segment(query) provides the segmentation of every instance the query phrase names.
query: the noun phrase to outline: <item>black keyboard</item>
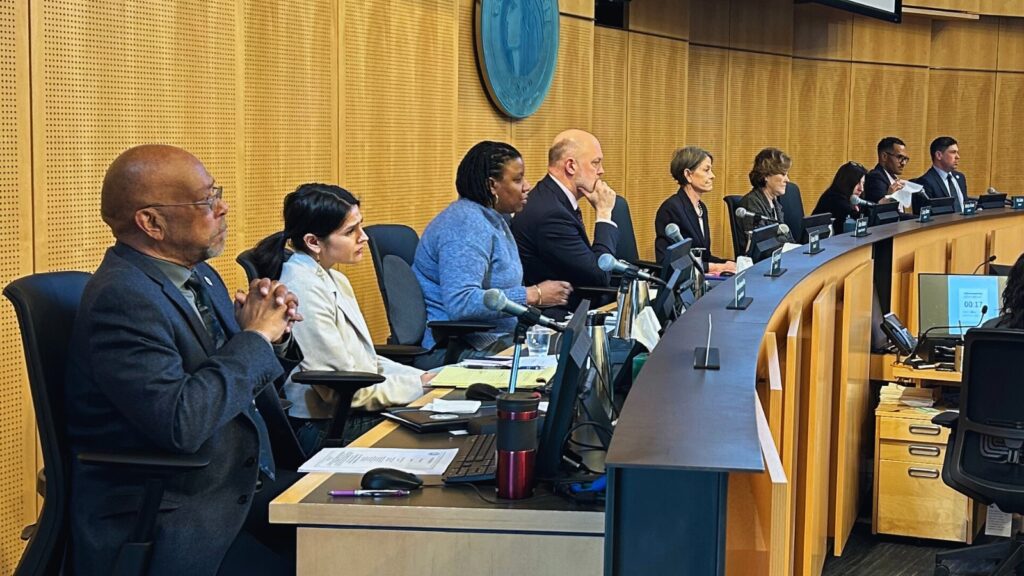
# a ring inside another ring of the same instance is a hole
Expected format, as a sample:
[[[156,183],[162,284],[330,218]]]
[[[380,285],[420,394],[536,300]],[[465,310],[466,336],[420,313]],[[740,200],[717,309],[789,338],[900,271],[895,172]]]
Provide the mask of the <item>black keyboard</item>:
[[[442,476],[443,482],[447,484],[479,482],[492,480],[496,479],[497,467],[496,442],[496,434],[481,434],[469,436],[457,455]]]

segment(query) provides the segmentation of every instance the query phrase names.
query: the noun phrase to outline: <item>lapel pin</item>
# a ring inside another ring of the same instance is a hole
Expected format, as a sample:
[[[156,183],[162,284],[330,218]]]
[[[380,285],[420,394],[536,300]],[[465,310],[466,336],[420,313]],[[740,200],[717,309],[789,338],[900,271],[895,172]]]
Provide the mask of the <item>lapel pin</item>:
[[[204,279],[208,286],[213,287],[212,282],[208,277],[204,276],[203,275],[203,279]]]

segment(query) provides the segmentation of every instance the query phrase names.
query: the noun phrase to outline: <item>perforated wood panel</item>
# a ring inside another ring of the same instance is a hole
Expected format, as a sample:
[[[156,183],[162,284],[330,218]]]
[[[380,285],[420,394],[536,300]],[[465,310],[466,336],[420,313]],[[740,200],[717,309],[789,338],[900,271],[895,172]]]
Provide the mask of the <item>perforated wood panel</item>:
[[[893,64],[925,66],[929,64],[931,41],[931,20],[927,18],[907,16],[898,24],[861,16],[855,16],[853,39],[853,61],[858,62],[889,63]]]
[[[923,68],[853,64],[850,118],[849,156],[873,167],[877,160],[877,142],[887,136],[897,136],[906,142],[911,160],[901,175],[905,178],[913,178],[922,174],[930,165],[925,137],[925,116],[927,109],[927,93],[928,71]]]
[[[673,150],[685,143],[686,119],[687,42],[637,34],[630,34],[629,64],[627,194],[630,205],[639,254],[643,258],[653,259],[655,234],[653,225],[656,212],[663,200],[675,192],[677,187],[670,174],[669,167]]]
[[[627,82],[629,33],[609,28],[594,27],[594,69],[598,71],[593,87],[593,102],[592,129],[601,142],[604,155],[605,180],[618,192],[624,194],[626,190],[627,134]]]
[[[999,19],[992,17],[984,17],[976,21],[954,21],[934,20],[932,24],[930,65],[935,68],[947,68],[985,70],[995,70],[997,65],[998,45]]]
[[[791,59],[786,57],[731,51],[729,57],[728,115],[726,137],[726,156],[728,171],[724,176],[728,194],[746,194],[751,187],[747,176],[757,152],[766,147],[776,147],[788,152],[791,67]],[[793,158],[794,167],[805,160],[799,158]],[[720,171],[719,179],[724,179]]]
[[[730,167],[726,153],[726,134],[729,52],[723,49],[691,46],[689,51],[687,88],[686,145],[696,145],[708,150],[714,158],[713,169],[716,175],[713,190],[705,194],[703,200],[708,207],[709,227],[712,232],[712,250],[715,255],[726,258],[732,254],[732,242],[727,212],[722,197],[730,194],[745,193],[746,189],[742,191],[729,189],[726,175]]]
[[[1020,145],[1020,127],[1024,125],[1024,109],[1019,105],[1024,99],[1024,75],[1009,73],[997,73],[996,80],[992,145],[991,185],[998,190],[1014,195],[1024,194],[1024,172],[1020,168],[1024,163],[1024,153]],[[971,187],[975,194],[981,191]]]
[[[730,12],[732,0],[719,0],[712,2],[705,0],[690,0],[690,32],[689,39],[691,43],[711,46],[728,47],[729,41]]]
[[[30,157],[27,4],[12,0],[0,1],[0,135],[0,270],[0,286],[32,272]],[[19,536],[24,526],[35,519],[34,475],[37,465],[32,405],[25,382],[25,371],[19,330],[12,307],[5,299],[0,305],[0,429],[0,573],[12,573],[25,547]]]
[[[1001,71],[1024,71],[1024,18],[999,18],[997,69]],[[1024,12],[1024,3],[1022,3],[1020,11]]]
[[[938,136],[949,135],[957,139],[961,157],[958,169],[965,173],[968,179],[968,192],[974,195],[984,192],[989,183],[990,151],[994,112],[995,74],[984,72],[945,71],[931,70],[929,74],[929,97],[926,142]]]
[[[853,15],[848,12],[815,4],[800,4],[794,6],[793,55],[802,57],[841,60],[850,60],[852,56]]]
[[[457,136],[455,150],[455,162],[456,166],[466,151],[481,140],[493,140],[511,143],[511,122],[497,111],[488,98],[477,69],[475,49],[474,12],[475,0],[460,0],[458,19],[458,69]],[[530,182],[534,182],[543,176],[545,164],[526,164],[526,176]]]
[[[161,3],[124,3],[111,0],[81,1],[40,0],[33,5],[33,57],[35,204],[35,237],[37,270],[94,269],[112,239],[99,214],[100,185],[105,168],[122,151],[137,144],[158,142],[179,145],[195,154],[224,188],[228,203],[237,207],[240,200],[238,174],[237,49],[232,29],[237,17],[235,3],[226,0],[181,2],[171,6]],[[213,262],[231,280],[235,266],[230,263],[242,244],[238,235],[229,234],[225,254]]]
[[[457,92],[457,41],[458,5],[456,0],[370,0],[344,3],[340,53],[341,93],[340,180],[361,199],[366,223],[403,223],[419,231],[454,198],[455,163],[454,158]],[[370,257],[360,264],[346,269],[375,341],[382,341],[388,332]]]
[[[790,0],[731,0],[729,46],[736,49],[757,51],[778,54],[792,54],[793,32],[793,13],[794,3]]]
[[[296,0],[271,2],[247,0],[243,7],[244,47],[244,125],[245,141],[242,186],[243,201],[235,205],[236,222],[242,221],[245,230],[234,229],[236,237],[242,231],[243,248],[250,247],[268,234],[282,229],[282,198],[303,182],[337,182],[336,157],[336,102],[333,87],[336,81],[334,20],[337,16],[332,0]]]
[[[800,186],[805,213],[811,214],[821,193],[829,186],[838,167],[850,158],[847,148],[849,125],[849,104],[851,64],[838,62],[794,59],[792,65],[791,103],[790,110],[790,147],[788,151],[795,160],[789,177]],[[857,159],[864,162],[870,159]]]

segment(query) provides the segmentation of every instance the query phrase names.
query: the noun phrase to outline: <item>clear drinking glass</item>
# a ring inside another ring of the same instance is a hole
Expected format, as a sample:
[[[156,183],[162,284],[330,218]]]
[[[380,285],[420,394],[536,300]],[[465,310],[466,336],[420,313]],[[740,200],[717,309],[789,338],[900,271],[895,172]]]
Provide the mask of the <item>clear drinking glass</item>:
[[[529,356],[534,357],[544,355],[548,353],[552,330],[538,325],[534,325],[529,328],[526,335],[526,344],[529,352]]]

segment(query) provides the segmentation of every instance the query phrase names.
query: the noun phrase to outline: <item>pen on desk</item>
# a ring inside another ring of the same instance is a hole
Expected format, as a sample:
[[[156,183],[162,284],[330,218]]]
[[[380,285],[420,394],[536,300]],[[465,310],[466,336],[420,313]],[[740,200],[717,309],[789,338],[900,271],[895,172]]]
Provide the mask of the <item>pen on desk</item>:
[[[410,490],[377,490],[357,489],[355,490],[333,490],[329,491],[329,495],[333,497],[358,497],[362,496],[375,497],[387,497],[406,496],[410,495]]]

